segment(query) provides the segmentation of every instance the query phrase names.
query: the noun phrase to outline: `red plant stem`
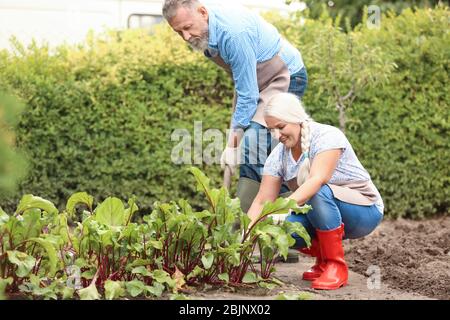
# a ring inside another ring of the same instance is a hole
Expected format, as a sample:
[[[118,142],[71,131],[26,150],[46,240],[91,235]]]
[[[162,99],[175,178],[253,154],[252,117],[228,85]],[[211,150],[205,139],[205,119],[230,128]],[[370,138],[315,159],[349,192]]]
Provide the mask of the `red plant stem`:
[[[192,248],[192,244],[194,239],[194,235],[193,235],[190,240],[186,251],[183,254],[185,258],[185,268],[187,271],[189,267],[189,263],[190,253]]]
[[[63,269],[66,269],[66,265],[63,252],[63,248],[61,245],[59,252],[60,252],[61,260],[63,264]]]
[[[169,240],[171,236],[171,234],[170,233],[164,242],[163,249],[162,255],[163,253],[163,262],[164,266],[168,267],[168,251]]]
[[[13,237],[12,232],[8,232],[9,236],[9,238],[10,250],[14,250],[15,249],[13,243]],[[13,225],[14,227],[14,222]],[[13,229],[12,227],[11,230]]]
[[[265,219],[268,215],[272,214],[274,212],[269,212],[264,215],[260,216],[256,221],[248,230],[244,232],[243,238],[241,243],[244,243],[247,237],[247,236],[251,234],[251,232],[256,225],[261,221]]]
[[[0,236],[0,240],[2,252],[2,254],[5,250],[4,249],[4,245],[3,241],[4,235],[5,235],[7,231],[5,230]]]
[[[181,231],[182,228],[180,227],[178,230],[175,240],[176,240],[174,252],[174,256],[172,262],[173,263],[175,263],[176,262],[178,246],[180,241],[179,238]]]
[[[147,256],[146,253],[146,238],[144,233],[143,238],[143,243],[144,253],[143,257],[145,260]]]
[[[117,264],[114,253],[115,249],[114,247],[114,243],[113,242],[112,249],[112,256],[113,262],[112,260],[113,266],[114,271],[116,271],[116,262]]]
[[[254,273],[257,273],[257,271],[252,262],[249,266]]]
[[[34,242],[33,247],[31,254],[32,257],[34,255],[34,251],[37,244],[38,243]]]
[[[189,265],[189,269],[193,268],[192,269],[192,271],[194,266],[195,268],[195,265],[199,265],[205,249],[206,242],[207,242],[205,238],[203,237],[200,243],[201,243],[200,248],[200,252],[194,260]],[[189,256],[190,258],[190,253],[191,251],[189,249]]]
[[[39,261],[36,267],[35,274],[36,276],[38,272],[39,271],[42,259],[42,257],[41,257],[37,260]]]

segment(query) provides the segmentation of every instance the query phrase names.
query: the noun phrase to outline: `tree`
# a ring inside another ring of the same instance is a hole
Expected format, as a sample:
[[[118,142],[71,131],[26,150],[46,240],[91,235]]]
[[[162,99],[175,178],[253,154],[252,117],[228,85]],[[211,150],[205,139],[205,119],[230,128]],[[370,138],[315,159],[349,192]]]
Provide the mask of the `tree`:
[[[378,47],[370,47],[360,40],[363,35],[362,31],[363,29],[362,25],[347,33],[343,32],[339,26],[340,22],[339,18],[334,21],[326,14],[320,18],[324,20],[324,27],[318,32],[323,34],[316,37],[317,41],[310,51],[315,65],[319,66],[319,70],[315,70],[318,77],[316,81],[319,88],[324,88],[329,99],[329,104],[335,106],[339,113],[339,125],[341,130],[345,132],[347,124],[346,111],[352,107],[354,101],[366,87],[387,82],[390,74],[395,67],[394,63],[388,59],[386,54]],[[367,31],[363,34],[367,35]]]

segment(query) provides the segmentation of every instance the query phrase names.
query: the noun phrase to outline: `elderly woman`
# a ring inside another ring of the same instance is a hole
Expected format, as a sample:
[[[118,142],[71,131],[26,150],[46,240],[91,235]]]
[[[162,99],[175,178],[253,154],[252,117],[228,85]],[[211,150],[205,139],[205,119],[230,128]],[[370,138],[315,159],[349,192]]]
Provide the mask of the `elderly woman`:
[[[291,213],[286,219],[292,222],[299,222],[306,228],[312,239],[311,247],[307,249],[304,240],[295,234],[293,236],[296,240],[295,248],[316,258],[316,263],[311,269],[303,273],[303,279],[312,281],[311,287],[315,289],[337,289],[347,284],[348,276],[348,268],[344,258],[342,240],[348,238],[352,239],[364,237],[372,232],[379,224],[383,217],[383,201],[378,191],[372,182],[370,176],[358,159],[351,145],[343,133],[338,128],[315,122],[307,115],[299,99],[295,96],[288,93],[281,93],[273,96],[266,106],[264,115],[267,126],[280,142],[266,160],[262,182],[259,191],[248,212],[253,224],[258,217],[265,202],[275,200],[278,196],[281,184],[285,181],[293,193],[289,198],[293,199],[300,205],[307,203],[313,207],[306,215]]]

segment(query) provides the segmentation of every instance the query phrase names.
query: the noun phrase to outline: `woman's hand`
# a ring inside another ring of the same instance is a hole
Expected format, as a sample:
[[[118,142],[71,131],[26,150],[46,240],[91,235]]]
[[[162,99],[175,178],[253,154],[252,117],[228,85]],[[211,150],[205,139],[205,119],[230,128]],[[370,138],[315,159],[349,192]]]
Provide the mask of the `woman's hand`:
[[[260,216],[265,202],[270,201],[275,201],[278,196],[279,192],[281,188],[281,178],[272,176],[263,175],[259,190],[247,214],[251,221],[249,227],[250,229],[256,222]]]

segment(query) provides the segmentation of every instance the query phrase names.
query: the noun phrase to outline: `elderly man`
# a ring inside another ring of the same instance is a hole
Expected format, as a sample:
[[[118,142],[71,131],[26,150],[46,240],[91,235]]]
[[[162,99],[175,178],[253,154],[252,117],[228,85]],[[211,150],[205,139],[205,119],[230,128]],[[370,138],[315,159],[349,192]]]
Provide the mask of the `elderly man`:
[[[265,160],[276,143],[267,129],[263,114],[265,104],[272,95],[281,92],[290,92],[302,98],[307,85],[307,74],[300,52],[288,42],[281,37],[276,28],[264,20],[257,14],[244,8],[207,7],[196,0],[166,0],[163,6],[163,15],[170,25],[193,49],[201,51],[207,57],[231,74],[235,87],[235,93],[230,133],[227,145],[221,156],[221,167],[229,166],[233,175],[240,163],[240,175],[237,192],[243,211],[247,212],[259,189]],[[284,185],[280,193],[288,192],[288,188]]]

